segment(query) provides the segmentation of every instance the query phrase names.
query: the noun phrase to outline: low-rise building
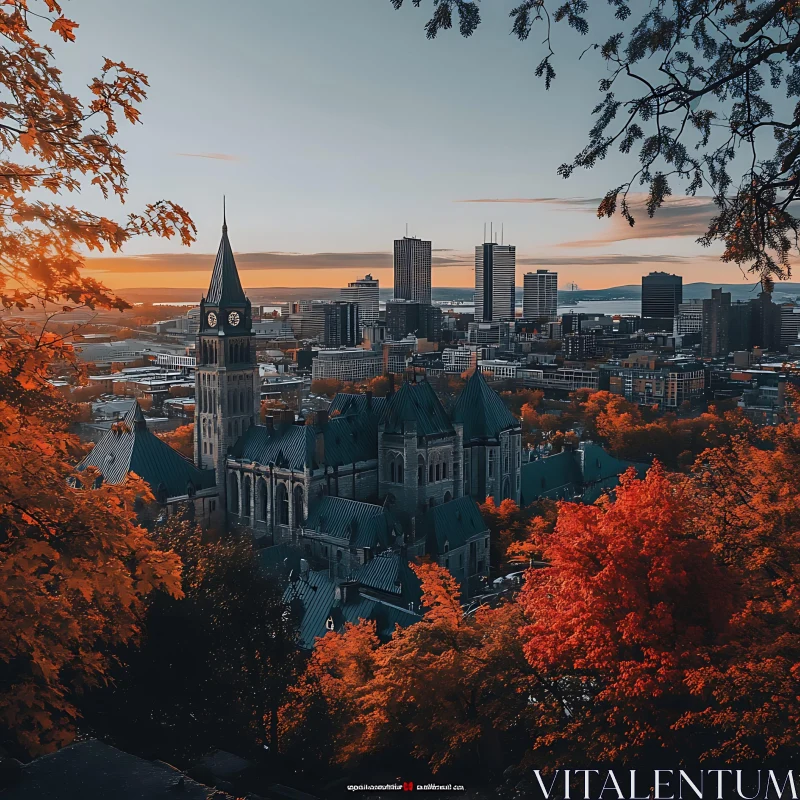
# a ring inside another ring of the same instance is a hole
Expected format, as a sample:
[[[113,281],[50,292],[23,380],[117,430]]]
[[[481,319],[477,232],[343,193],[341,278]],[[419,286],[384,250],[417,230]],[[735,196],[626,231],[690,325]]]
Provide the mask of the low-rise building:
[[[312,380],[331,379],[347,382],[368,380],[383,374],[383,360],[381,354],[373,351],[360,348],[342,348],[338,349],[320,349],[312,362]]]

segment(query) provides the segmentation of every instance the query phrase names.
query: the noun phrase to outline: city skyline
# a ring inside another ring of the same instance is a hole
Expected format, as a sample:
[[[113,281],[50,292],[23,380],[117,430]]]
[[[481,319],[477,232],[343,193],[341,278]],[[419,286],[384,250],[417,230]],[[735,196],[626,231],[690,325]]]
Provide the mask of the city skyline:
[[[719,248],[705,250],[695,242],[715,210],[709,198],[673,196],[653,220],[647,219],[640,200],[634,229],[621,219],[597,220],[598,199],[631,167],[617,154],[564,182],[555,169],[583,147],[597,93],[586,64],[559,63],[559,81],[549,93],[533,78],[533,50],[509,38],[507,18],[493,14],[467,41],[451,30],[432,43],[424,38],[425,15],[409,6],[396,13],[388,2],[310,0],[302,6],[244,1],[235,15],[219,15],[210,0],[200,0],[190,21],[178,6],[144,0],[122,25],[95,0],[74,0],[74,13],[81,18],[80,48],[58,47],[67,71],[91,79],[112,39],[125,61],[149,76],[149,96],[143,107],[143,125],[120,132],[133,176],[126,213],[156,195],[184,204],[198,226],[198,241],[188,250],[176,242],[136,241],[121,257],[89,257],[90,273],[115,289],[148,287],[203,288],[205,264],[215,251],[222,195],[227,193],[233,234],[244,286],[341,286],[369,271],[388,286],[391,280],[391,244],[409,224],[411,234],[433,241],[432,286],[465,288],[473,285],[473,253],[485,223],[504,224],[506,237],[517,244],[517,286],[526,271],[550,267],[585,289],[632,283],[652,268],[676,272],[691,280],[746,283],[736,266],[718,262]],[[505,109],[501,135],[492,121],[474,117],[475,97],[486,94]],[[81,199],[92,211],[110,213],[98,192],[86,191]],[[414,105],[414,115],[397,115],[397,103]],[[305,44],[301,56],[291,44],[300,34]]]

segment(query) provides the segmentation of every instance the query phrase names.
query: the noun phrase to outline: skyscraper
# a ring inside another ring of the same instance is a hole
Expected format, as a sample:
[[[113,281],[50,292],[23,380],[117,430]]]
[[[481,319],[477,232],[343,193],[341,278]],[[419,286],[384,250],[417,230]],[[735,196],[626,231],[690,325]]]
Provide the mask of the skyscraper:
[[[431,300],[431,241],[410,237],[406,237],[394,241],[394,299],[402,299],[429,304]]]
[[[553,321],[557,320],[557,307],[558,299],[557,288],[558,276],[556,272],[551,272],[545,269],[540,269],[533,273],[525,273],[524,278],[523,307],[523,319],[538,319]]]
[[[682,286],[682,277],[664,272],[652,272],[642,278],[642,317],[645,330],[673,330],[674,318],[678,316],[679,306],[683,301]]]
[[[373,278],[371,274],[367,274],[364,278],[348,283],[348,287],[341,289],[342,300],[358,304],[359,319],[362,326],[370,324],[378,318],[379,312],[379,281]]]
[[[507,246],[489,242],[475,247],[475,322],[485,322],[514,319],[515,313],[515,246]]]
[[[721,288],[712,290],[712,298],[702,300],[703,311],[702,316],[702,332],[701,353],[702,357],[718,357],[727,355],[729,348],[729,332],[731,297],[730,292],[723,292]]]

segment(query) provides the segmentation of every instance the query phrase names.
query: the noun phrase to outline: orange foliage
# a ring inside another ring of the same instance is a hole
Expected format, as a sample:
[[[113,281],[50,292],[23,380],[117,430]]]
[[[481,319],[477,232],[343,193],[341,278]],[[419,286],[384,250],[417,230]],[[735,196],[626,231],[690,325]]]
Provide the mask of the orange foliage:
[[[623,477],[614,502],[606,501],[590,506],[562,502],[555,531],[546,539],[544,555],[551,567],[529,572],[520,602],[530,622],[522,631],[526,656],[536,674],[537,718],[534,747],[546,749],[557,762],[565,752],[580,750],[590,762],[624,762],[653,755],[663,749],[674,752],[684,748],[686,732],[678,729],[688,714],[703,704],[689,689],[690,677],[704,666],[715,646],[721,645],[732,615],[735,580],[716,562],[710,545],[694,536],[692,505],[686,490],[673,484],[660,466],[654,466],[642,482],[635,479],[633,469]]]
[[[0,314],[0,672],[0,739],[15,743],[21,755],[41,753],[68,742],[75,723],[74,693],[105,680],[110,652],[136,638],[144,596],[158,588],[180,594],[180,561],[174,554],[159,551],[136,523],[133,509],[136,497],[148,496],[146,485],[135,479],[122,486],[74,489],[68,484],[79,449],[76,440],[65,432],[70,418],[46,382],[54,360],[71,364],[83,378],[67,333],[45,325],[40,331]],[[0,138],[3,180],[0,184],[0,302],[5,309],[55,311],[80,307],[125,309],[127,304],[82,271],[86,251],[118,251],[135,235],[178,236],[185,245],[194,240],[195,227],[183,208],[167,201],[155,202],[119,221],[50,200],[92,188],[123,202],[128,191],[123,151],[116,139],[120,121],[137,122],[147,83],[146,76],[122,63],[106,59],[89,87],[91,100],[86,104],[66,89],[69,77],[56,66],[54,49],[37,41],[41,36],[73,42],[77,24],[63,16],[58,0],[10,0],[0,14],[5,60],[0,79],[4,92]]]
[[[319,642],[305,673],[285,711],[284,723],[288,733],[299,734],[301,724],[321,726],[324,731],[339,731],[332,754],[338,762],[351,763],[410,737],[413,755],[427,760],[434,770],[475,757],[491,767],[502,761],[503,740],[522,725],[528,710],[524,687],[530,681],[517,632],[522,620],[518,607],[513,604],[482,608],[466,617],[460,606],[457,585],[451,574],[435,564],[413,566],[422,584],[425,612],[422,622],[404,629],[397,628],[390,642],[379,646],[373,622],[347,627],[343,635],[329,634]]]
[[[194,453],[194,424],[187,424],[170,431],[157,434],[160,438],[188,459],[193,459]]]
[[[318,379],[313,381],[310,388],[312,393],[319,395],[323,395],[332,398],[343,389],[343,382],[333,379]]]
[[[137,637],[144,596],[157,588],[165,589],[177,597],[180,593],[180,560],[174,554],[159,551],[136,521],[133,509],[137,497],[151,498],[146,485],[136,478],[125,484],[78,489],[68,487],[78,441],[66,432],[65,421],[50,404],[41,409],[47,413],[40,419],[35,407],[22,412],[8,403],[0,400],[0,609],[0,662],[5,677],[0,688],[0,730],[5,741],[15,741],[21,753],[38,754],[66,744],[73,735],[76,710],[70,697],[77,691],[104,682],[113,648]],[[87,486],[94,477],[88,474],[81,479]]]

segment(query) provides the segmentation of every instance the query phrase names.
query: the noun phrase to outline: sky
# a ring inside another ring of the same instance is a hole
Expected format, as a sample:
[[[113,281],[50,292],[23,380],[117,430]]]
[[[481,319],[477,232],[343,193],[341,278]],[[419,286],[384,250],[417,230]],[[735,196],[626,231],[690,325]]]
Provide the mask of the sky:
[[[484,22],[472,38],[464,40],[455,29],[430,42],[423,32],[431,2],[416,10],[410,0],[397,12],[388,0],[139,0],[135,3],[70,0],[66,13],[79,23],[76,44],[54,44],[67,86],[77,93],[96,74],[104,56],[123,61],[147,74],[151,86],[139,126],[123,125],[119,139],[126,150],[130,192],[124,210],[87,188],[80,201],[89,210],[120,215],[158,199],[171,199],[188,209],[198,228],[197,241],[189,250],[172,241],[144,239],[131,242],[122,257],[90,259],[91,272],[114,289],[149,287],[206,287],[220,234],[223,194],[227,199],[229,233],[245,287],[341,286],[369,271],[390,287],[392,241],[406,233],[433,240],[433,286],[474,286],[474,246],[483,240],[484,222],[502,230],[505,244],[516,244],[518,284],[524,272],[541,268],[557,269],[560,284],[592,288],[639,282],[641,274],[660,268],[684,275],[685,281],[741,282],[741,272],[695,242],[714,208],[708,199],[677,197],[651,222],[641,213],[634,229],[619,219],[598,220],[594,212],[604,192],[630,174],[635,162],[616,156],[565,181],[555,170],[583,147],[604,66],[593,53],[578,61],[576,54],[597,36],[582,40],[562,26],[556,27],[557,79],[548,93],[533,74],[542,52],[537,40],[521,43],[511,36],[507,13],[517,0],[492,0],[483,4]]]

